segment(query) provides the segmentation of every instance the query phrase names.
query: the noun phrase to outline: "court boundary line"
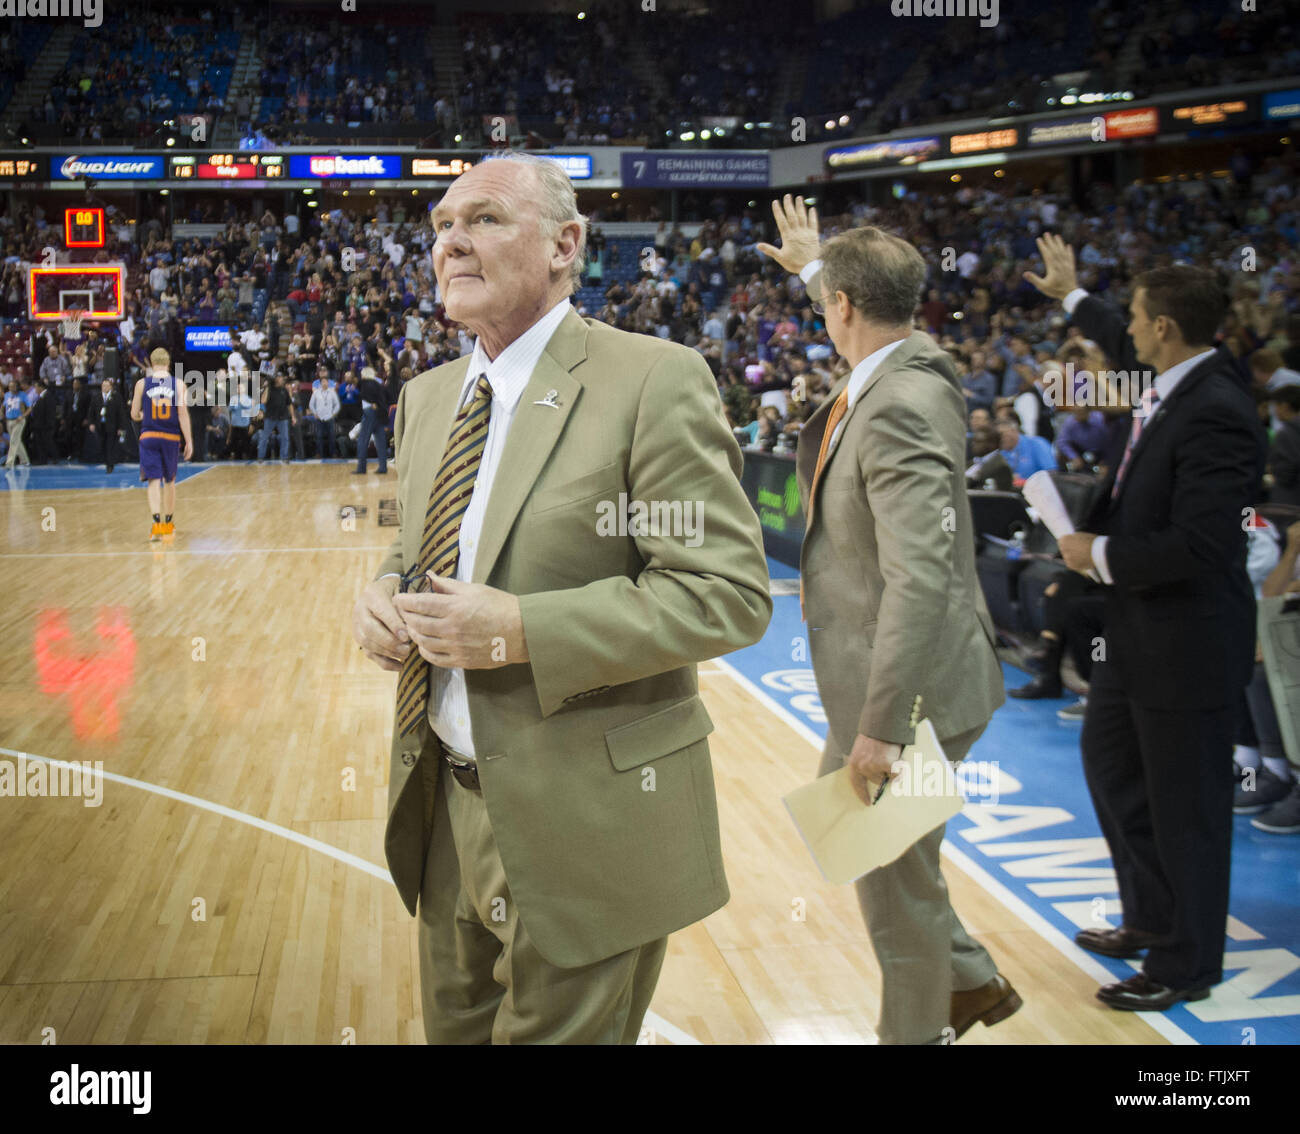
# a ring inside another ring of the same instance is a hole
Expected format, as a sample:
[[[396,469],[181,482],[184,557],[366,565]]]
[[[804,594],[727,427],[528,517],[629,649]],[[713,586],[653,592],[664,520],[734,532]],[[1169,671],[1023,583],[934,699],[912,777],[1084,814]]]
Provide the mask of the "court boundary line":
[[[262,818],[183,792],[109,771],[99,770],[94,773],[104,779],[190,805],[236,821],[326,855],[345,865],[353,866],[390,885],[395,885],[389,871],[351,853]],[[655,1013],[647,1012],[643,1025],[679,1045],[702,1045],[699,1041]],[[0,755],[34,760],[84,773],[84,762],[71,761],[0,747]],[[101,981],[84,981],[79,983],[105,983]],[[221,976],[249,974],[215,974]],[[41,983],[72,983],[47,981]]]
[[[6,466],[0,467],[0,471],[7,475],[16,472],[18,467],[28,470],[20,475],[28,479],[39,469],[41,476],[67,477],[73,474],[93,474],[103,468],[102,476],[111,476],[105,465],[61,462],[47,465]],[[74,493],[87,492],[100,492],[109,486],[82,486],[64,489],[54,485],[23,486],[9,491],[36,492],[46,491]],[[188,462],[185,468],[187,475],[183,478],[178,477],[175,483],[179,485],[194,480],[220,464]],[[114,489],[146,487],[147,481],[125,479],[116,481],[110,487]],[[134,470],[137,474],[141,465],[137,462],[115,462],[114,469]]]
[[[990,896],[1023,921],[1037,935],[1078,968],[1091,977],[1113,984],[1115,977],[1018,896],[952,842],[945,834],[940,853],[966,874]],[[820,752],[825,748],[825,740],[741,672],[723,658],[716,658],[712,660],[728,676],[752,694],[762,704]],[[1134,1013],[1172,1044],[1182,1046],[1200,1046],[1198,1041],[1159,1011]]]

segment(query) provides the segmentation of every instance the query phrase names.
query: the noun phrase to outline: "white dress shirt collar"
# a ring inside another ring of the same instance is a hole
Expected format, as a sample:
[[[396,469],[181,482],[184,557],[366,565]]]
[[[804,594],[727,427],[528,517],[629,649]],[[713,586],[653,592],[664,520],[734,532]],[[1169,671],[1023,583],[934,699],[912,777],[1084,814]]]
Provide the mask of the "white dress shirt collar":
[[[847,387],[847,408],[851,408],[862,392],[868,380],[874,372],[894,350],[908,340],[904,338],[887,344],[866,357],[853,368]],[[832,444],[844,426],[844,422],[847,417],[847,412],[837,424],[831,440]]]
[[[872,353],[855,366],[851,374],[848,387],[848,402],[850,406],[855,402],[863,387],[876,368],[897,348],[907,341],[905,337],[887,344]]]
[[[1182,379],[1192,370],[1215,354],[1215,348],[1210,348],[1181,362],[1176,364],[1157,376],[1154,383],[1159,398],[1162,402],[1167,399]]]
[[[479,375],[485,372],[493,391],[494,413],[498,407],[514,410],[547,344],[571,307],[570,299],[566,296],[504,349],[495,360],[488,360],[481,338],[476,337],[468,371],[462,387],[459,405],[463,405]]]

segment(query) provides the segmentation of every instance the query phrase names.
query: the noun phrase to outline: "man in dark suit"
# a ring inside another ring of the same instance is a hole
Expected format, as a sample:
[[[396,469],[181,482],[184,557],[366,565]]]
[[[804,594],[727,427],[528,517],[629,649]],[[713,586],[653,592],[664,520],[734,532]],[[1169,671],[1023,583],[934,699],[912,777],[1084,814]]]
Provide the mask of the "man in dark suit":
[[[90,399],[89,393],[82,378],[78,377],[72,380],[72,392],[65,406],[63,447],[68,457],[78,462],[82,459],[83,441]]]
[[[1144,373],[1129,372],[1143,389],[1124,456],[1102,483],[1086,529],[1058,541],[1067,567],[1097,574],[1106,586],[1104,657],[1093,668],[1082,739],[1084,771],[1117,874],[1123,910],[1121,928],[1080,931],[1075,940],[1086,949],[1114,957],[1147,956],[1141,972],[1100,989],[1097,997],[1116,1009],[1163,1010],[1182,1000],[1202,1000],[1222,977],[1231,847],[1234,723],[1242,691],[1251,674],[1255,636],[1254,593],[1247,575],[1243,516],[1255,500],[1263,471],[1264,446],[1254,405],[1237,378],[1230,353],[1212,346],[1228,302],[1212,271],[1177,265],[1150,270],[1134,279],[1127,329],[1121,314],[1077,287],[1073,250],[1049,234],[1038,240],[1048,275],[1025,274],[1046,295],[1062,298],[1079,327],[1113,360],[1139,363]]]
[[[54,392],[51,383],[45,380],[38,380],[39,395],[31,410],[24,439],[34,466],[57,462],[55,436],[57,420]]]
[[[97,439],[89,445],[93,452],[102,453],[108,473],[112,473],[115,463],[123,457],[118,439],[119,431],[126,427],[126,415],[125,406],[111,379],[105,378],[101,384],[101,389],[92,395],[88,411],[86,428],[89,436]]]

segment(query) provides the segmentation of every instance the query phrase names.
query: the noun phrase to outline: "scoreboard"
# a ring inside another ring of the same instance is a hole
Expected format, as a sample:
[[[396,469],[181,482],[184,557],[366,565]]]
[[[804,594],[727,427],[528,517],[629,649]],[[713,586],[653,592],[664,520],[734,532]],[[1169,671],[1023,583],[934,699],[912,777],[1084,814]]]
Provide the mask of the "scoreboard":
[[[255,179],[283,179],[286,174],[283,155],[249,152],[209,154],[204,158],[188,155],[173,155],[170,159],[170,177],[175,180],[232,180]]]
[[[43,181],[47,179],[47,160],[44,156],[28,153],[0,154],[0,180],[29,181]]]

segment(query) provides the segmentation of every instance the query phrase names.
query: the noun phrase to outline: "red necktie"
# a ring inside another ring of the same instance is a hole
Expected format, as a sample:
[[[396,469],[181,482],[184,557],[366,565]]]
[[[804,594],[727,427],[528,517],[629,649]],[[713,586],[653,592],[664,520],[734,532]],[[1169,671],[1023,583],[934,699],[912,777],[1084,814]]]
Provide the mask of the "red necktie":
[[[1156,405],[1159,401],[1159,395],[1153,385],[1143,391],[1140,409],[1134,410],[1131,432],[1111,493],[1112,499],[1117,495],[1131,459],[1132,453],[1137,444],[1141,434],[1154,411]]]

